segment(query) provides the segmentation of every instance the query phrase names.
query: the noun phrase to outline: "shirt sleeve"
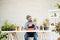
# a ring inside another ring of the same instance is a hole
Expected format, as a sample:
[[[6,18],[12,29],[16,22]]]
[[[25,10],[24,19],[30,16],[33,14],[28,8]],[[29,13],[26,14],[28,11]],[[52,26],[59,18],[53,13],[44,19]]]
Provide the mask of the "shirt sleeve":
[[[25,31],[28,24],[28,22],[27,21],[24,25],[24,26]]]

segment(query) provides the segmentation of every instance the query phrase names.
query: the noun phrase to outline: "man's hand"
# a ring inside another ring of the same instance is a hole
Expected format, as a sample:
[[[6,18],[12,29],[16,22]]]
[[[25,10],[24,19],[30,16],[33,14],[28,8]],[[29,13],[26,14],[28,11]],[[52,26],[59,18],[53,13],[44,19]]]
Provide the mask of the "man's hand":
[[[34,30],[34,28],[28,28],[27,26],[26,30]]]

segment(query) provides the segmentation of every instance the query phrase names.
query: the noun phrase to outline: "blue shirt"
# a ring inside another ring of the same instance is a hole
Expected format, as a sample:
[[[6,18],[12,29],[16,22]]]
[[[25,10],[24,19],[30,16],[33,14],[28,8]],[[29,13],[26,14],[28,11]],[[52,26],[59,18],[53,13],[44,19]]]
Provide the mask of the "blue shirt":
[[[27,21],[24,26],[25,31],[28,24],[29,26],[29,22]],[[36,25],[34,28],[36,29]]]
[[[27,22],[24,24],[24,28],[25,30],[28,24],[29,26],[29,22]]]
[[[28,37],[32,37],[37,33],[35,32],[25,32],[30,36]],[[26,22],[25,25],[24,29],[26,29],[27,25],[29,25],[29,22]],[[33,27],[36,29],[36,26]]]

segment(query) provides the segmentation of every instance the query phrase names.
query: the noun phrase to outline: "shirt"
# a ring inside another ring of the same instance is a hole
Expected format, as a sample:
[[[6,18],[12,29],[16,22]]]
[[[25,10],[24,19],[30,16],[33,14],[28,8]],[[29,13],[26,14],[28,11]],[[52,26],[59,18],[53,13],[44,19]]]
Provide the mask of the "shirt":
[[[30,36],[28,37],[33,37],[36,32],[25,32]],[[29,26],[29,22],[26,22],[24,27],[25,31],[28,24]],[[30,26],[33,28],[33,26],[36,30],[36,26],[34,25]]]
[[[28,24],[29,26],[29,22],[27,21],[24,26],[25,31]],[[36,26],[34,24],[34,29],[36,29]],[[32,24],[32,26],[33,26],[33,25]]]

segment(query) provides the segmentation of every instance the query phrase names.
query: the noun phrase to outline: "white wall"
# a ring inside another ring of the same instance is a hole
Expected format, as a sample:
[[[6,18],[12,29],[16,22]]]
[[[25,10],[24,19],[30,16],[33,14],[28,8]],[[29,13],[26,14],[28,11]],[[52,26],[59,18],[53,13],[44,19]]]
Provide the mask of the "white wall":
[[[18,25],[23,25],[25,21],[25,17],[26,15],[30,15],[34,18],[37,18],[39,23],[41,24],[44,19],[47,18],[48,18],[48,10],[52,8],[53,6],[51,5],[55,5],[53,4],[59,1],[60,0],[0,0],[0,27],[3,23],[5,19],[6,21],[6,19],[10,21],[12,23],[16,23]]]
[[[25,21],[25,17],[26,15],[30,15],[34,18],[37,18],[39,23],[41,24],[44,19],[47,18],[48,18],[48,10],[54,8],[55,3],[60,2],[60,0],[0,0],[0,26],[3,24],[4,20],[8,19],[11,23],[15,23],[20,26],[21,25],[23,25]],[[21,34],[20,33],[20,35],[21,35]],[[52,35],[53,35],[53,34],[52,33]],[[23,40],[23,39],[22,38],[22,40]]]

